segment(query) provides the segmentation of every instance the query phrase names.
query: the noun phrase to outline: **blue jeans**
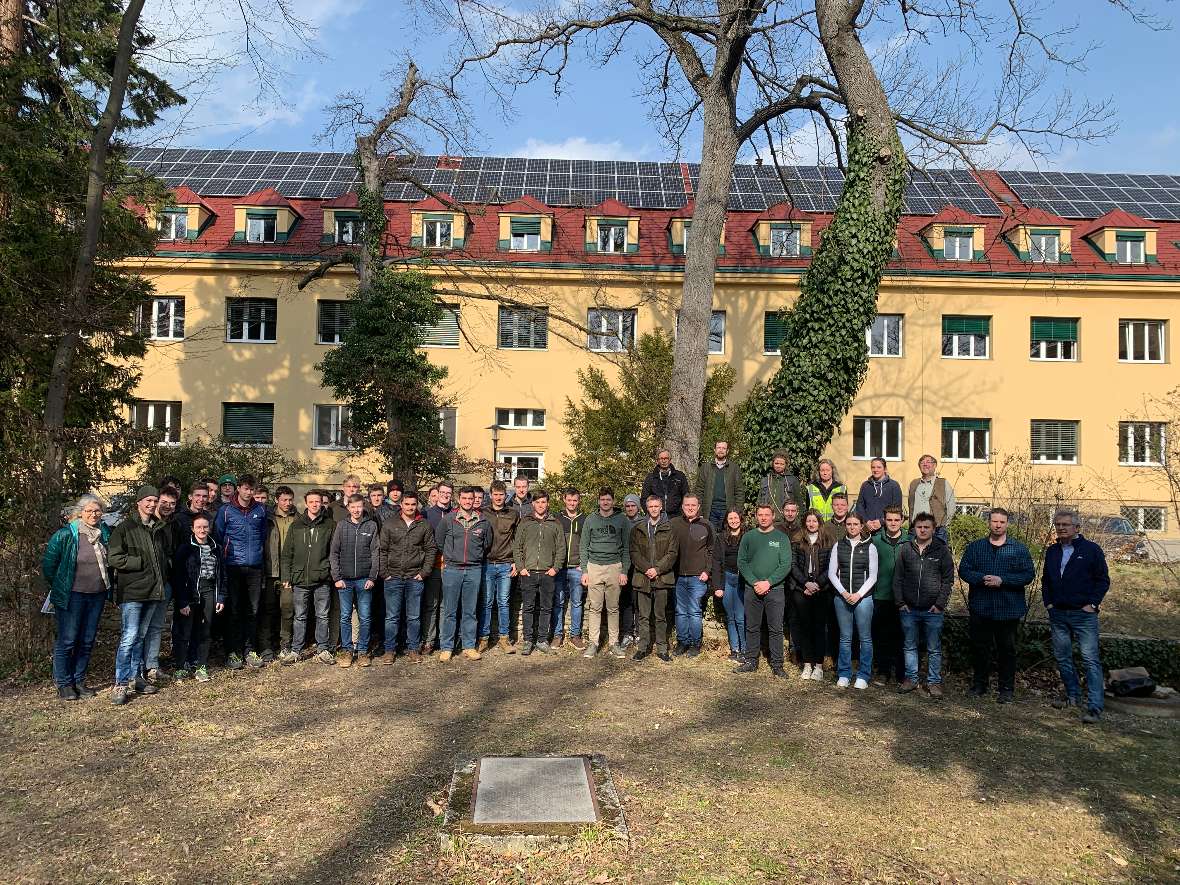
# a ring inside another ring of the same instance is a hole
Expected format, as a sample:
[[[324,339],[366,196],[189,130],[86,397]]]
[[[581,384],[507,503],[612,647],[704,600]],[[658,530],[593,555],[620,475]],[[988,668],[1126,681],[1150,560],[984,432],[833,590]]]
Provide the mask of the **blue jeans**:
[[[148,671],[159,668],[159,656],[163,626],[168,606],[173,598],[172,590],[169,582],[165,582],[164,589],[164,602],[155,608],[144,641],[144,670]],[[174,662],[177,667],[183,666],[183,662]]]
[[[927,665],[927,685],[941,684],[941,635],[944,619],[944,614],[929,611],[901,610],[900,615],[902,631],[904,639],[903,652],[906,680],[916,683],[918,676],[919,657],[918,648],[919,631],[924,628],[928,658]]]
[[[72,685],[83,686],[107,594],[105,592],[84,594],[71,591],[67,610],[55,609],[57,632],[53,653],[53,675],[56,686],[63,687]]]
[[[567,600],[570,606],[570,637],[581,637],[584,617],[584,598],[585,588],[580,584],[583,572],[580,567],[568,567],[559,571],[556,580],[552,616],[552,632],[555,637],[564,634],[565,613]]]
[[[700,646],[702,638],[702,603],[708,591],[707,584],[696,575],[685,575],[677,578],[675,589],[675,624],[678,644],[683,647]]]
[[[480,640],[490,637],[493,608],[498,606],[498,636],[503,637],[509,636],[510,618],[510,608],[509,604],[512,580],[511,575],[512,563],[489,563],[485,566],[483,580],[483,594],[478,633]]]
[[[456,639],[461,643],[461,649],[474,649],[476,643],[477,623],[476,610],[479,594],[482,567],[478,565],[464,566],[448,565],[444,569],[442,575],[443,592],[441,621],[439,631],[439,651],[451,651],[456,649]]]
[[[396,651],[398,634],[404,614],[406,629],[406,649],[417,652],[421,641],[420,636],[421,629],[420,612],[424,582],[413,578],[387,577],[384,582],[385,617],[384,626],[384,648],[387,653]]]
[[[1052,608],[1049,612],[1052,645],[1066,694],[1075,701],[1080,700],[1080,685],[1073,657],[1073,640],[1077,641],[1085,670],[1088,699],[1087,703],[1088,709],[1099,712],[1104,709],[1104,675],[1100,657],[1098,613]]]
[[[837,667],[839,677],[852,678],[851,662],[854,626],[859,636],[858,670],[856,676],[867,681],[871,679],[873,650],[871,628],[875,600],[870,596],[863,597],[856,606],[850,606],[841,596],[836,595],[834,599],[835,612],[840,631]]]
[[[367,578],[344,580],[345,588],[336,588],[339,595],[341,649],[348,652],[355,652],[359,655],[367,654],[371,623],[372,588],[365,589]],[[352,617],[354,604],[359,618],[359,636],[354,647]]]
[[[116,685],[127,685],[140,676],[144,657],[144,643],[155,609],[164,603],[157,601],[125,602],[121,604],[121,614],[122,620],[120,640],[116,655]]]
[[[745,587],[738,573],[725,571],[724,578],[723,605],[726,613],[726,622],[730,651],[742,654],[746,651],[745,635],[746,631],[744,597]]]

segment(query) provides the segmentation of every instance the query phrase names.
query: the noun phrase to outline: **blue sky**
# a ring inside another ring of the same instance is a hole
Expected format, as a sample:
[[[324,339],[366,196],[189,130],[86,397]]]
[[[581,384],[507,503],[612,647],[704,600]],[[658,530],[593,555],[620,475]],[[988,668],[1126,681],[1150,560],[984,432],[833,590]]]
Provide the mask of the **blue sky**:
[[[370,0],[305,0],[304,7],[318,27],[317,56],[288,61],[279,96],[257,101],[256,79],[245,66],[223,71],[185,111],[184,127],[171,139],[174,145],[290,150],[329,149],[322,137],[327,119],[325,107],[337,93],[347,90],[363,91],[375,107],[389,88],[381,73],[396,65],[407,50],[427,74],[446,69],[446,35],[422,33],[430,28],[407,17],[401,4]],[[1180,53],[1176,53],[1177,35],[1169,30],[1157,32],[1135,23],[1108,3],[1068,4],[1069,12],[1049,12],[1051,27],[1082,19],[1074,43],[1101,43],[1088,59],[1085,73],[1072,73],[1067,82],[1057,73],[1049,85],[1095,98],[1114,97],[1117,129],[1110,139],[1096,143],[1070,145],[1041,167],[1091,171],[1162,172],[1180,174]],[[673,160],[673,149],[662,142],[636,93],[633,62],[625,56],[603,70],[579,55],[569,69],[561,96],[555,96],[549,83],[539,82],[517,92],[514,117],[508,119],[471,81],[468,94],[479,132],[473,153],[581,158]],[[1006,166],[1025,168],[1032,164],[1018,155],[1004,161]],[[679,159],[696,161],[694,144]]]

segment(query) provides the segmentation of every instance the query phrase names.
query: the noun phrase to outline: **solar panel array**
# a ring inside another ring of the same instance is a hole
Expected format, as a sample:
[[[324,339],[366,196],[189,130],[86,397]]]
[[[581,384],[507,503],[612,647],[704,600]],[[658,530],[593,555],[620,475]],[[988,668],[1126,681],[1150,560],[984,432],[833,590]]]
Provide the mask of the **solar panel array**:
[[[693,195],[686,192],[681,163],[487,157],[463,157],[456,168],[439,168],[439,157],[419,156],[404,168],[408,176],[434,192],[447,193],[460,203],[504,203],[529,195],[550,206],[592,207],[611,197],[633,208],[666,209],[683,207]],[[356,188],[358,176],[351,153],[144,148],[131,155],[130,164],[172,186],[185,185],[200,194],[212,196],[242,196],[269,187],[290,198],[331,199]],[[734,171],[729,209],[758,212],[785,201],[806,212],[833,212],[843,185],[843,174],[836,168],[811,166],[783,167],[783,176],[773,166],[737,165]],[[1001,213],[987,193],[967,170],[937,170],[913,173],[905,191],[905,212],[930,216],[949,203],[977,215],[997,216]],[[384,198],[396,201],[416,201],[427,195],[421,188],[406,181],[387,184]],[[694,193],[699,182],[699,164],[688,164],[689,180]]]
[[[1002,179],[1025,205],[1041,209],[1066,218],[1096,218],[1116,208],[1153,220],[1180,220],[1180,176],[1165,175],[1014,171],[1000,173]]]

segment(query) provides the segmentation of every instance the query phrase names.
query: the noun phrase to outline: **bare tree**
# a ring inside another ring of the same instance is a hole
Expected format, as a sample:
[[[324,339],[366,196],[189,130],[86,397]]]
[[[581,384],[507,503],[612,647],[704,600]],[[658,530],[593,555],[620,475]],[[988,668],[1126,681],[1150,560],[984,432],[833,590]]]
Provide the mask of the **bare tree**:
[[[901,207],[890,204],[891,187],[906,170],[899,131],[923,154],[971,159],[972,151],[1000,134],[1034,154],[1053,148],[1063,138],[1091,138],[1104,133],[1110,109],[1104,104],[1065,97],[1046,103],[1037,90],[1044,64],[1078,65],[1085,54],[1069,57],[1058,48],[1065,35],[1039,31],[1030,0],[1010,0],[1002,13],[988,13],[984,0],[792,0],[771,4],[740,0],[582,0],[503,6],[490,0],[434,0],[430,13],[448,20],[461,41],[455,78],[477,71],[491,90],[507,103],[515,88],[548,77],[558,92],[576,42],[585,37],[599,62],[610,62],[633,45],[650,109],[665,137],[678,148],[700,126],[700,175],[686,259],[668,418],[668,446],[678,464],[696,463],[716,260],[736,159],[744,144],[765,137],[775,149],[772,127],[799,111],[819,120],[838,158],[850,138],[860,138],[872,159],[855,207],[843,202],[836,212],[866,210],[868,257],[865,272],[873,294],[889,255],[876,247],[883,236],[891,243]],[[957,43],[977,56],[976,67],[961,61],[931,75],[929,69],[897,64],[884,83],[863,42],[867,31],[903,33],[911,45]],[[961,108],[930,99],[922,86],[978,78],[978,56],[989,47],[999,59],[993,97]]]

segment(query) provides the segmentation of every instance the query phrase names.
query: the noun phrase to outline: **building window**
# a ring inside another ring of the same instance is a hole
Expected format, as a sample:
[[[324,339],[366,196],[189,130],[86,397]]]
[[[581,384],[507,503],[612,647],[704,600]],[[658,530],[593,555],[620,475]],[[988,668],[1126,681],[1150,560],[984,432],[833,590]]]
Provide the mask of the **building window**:
[[[335,242],[339,244],[358,244],[363,237],[364,228],[362,219],[356,218],[342,217],[336,216],[335,221]]]
[[[444,249],[450,249],[452,245],[452,222],[443,220],[425,220],[423,226],[423,240],[425,248]]]
[[[902,353],[903,315],[878,314],[873,323],[866,331],[866,340],[870,357],[901,357]]]
[[[860,460],[880,457],[892,460],[901,459],[902,443],[902,417],[855,417],[853,424],[854,433],[853,448],[853,458]]]
[[[1154,506],[1123,506],[1120,510],[1122,517],[1130,521],[1135,531],[1150,532],[1162,532],[1166,530],[1166,512],[1164,507]]]
[[[726,311],[711,311],[708,345],[708,353],[712,355],[725,354]]]
[[[185,313],[185,302],[183,298],[154,298],[148,303],[143,304],[140,309],[138,328],[152,340],[180,340],[184,339]]]
[[[1145,264],[1145,240],[1143,236],[1116,234],[1116,263],[1123,264]]]
[[[542,350],[547,348],[547,309],[522,309],[499,307],[498,339],[499,347],[505,349],[538,349]]]
[[[188,217],[186,212],[167,212],[158,216],[158,222],[159,239],[164,240],[177,240],[186,239],[188,231],[187,223]]]
[[[1165,322],[1160,320],[1119,320],[1120,342],[1119,360],[1127,362],[1163,363],[1165,358]]]
[[[441,432],[447,445],[454,447],[457,445],[457,409],[453,407],[443,407],[438,410],[439,426]]]
[[[222,435],[227,442],[238,445],[253,445],[268,446],[273,444],[273,431],[274,409],[273,403],[223,403],[223,428]]]
[[[635,335],[636,312],[632,310],[595,309],[588,310],[588,346],[591,351],[602,352],[620,352],[631,349],[634,345]]]
[[[1078,320],[1073,318],[1035,318],[1031,320],[1030,358],[1035,360],[1058,361],[1075,361],[1077,357],[1078,331]]]
[[[251,243],[276,243],[277,217],[272,215],[252,217],[247,216],[246,227],[246,242]]]
[[[350,407],[344,405],[329,404],[314,406],[315,420],[315,432],[313,444],[315,448],[344,449],[354,448],[350,434]]]
[[[318,307],[317,326],[317,344],[342,344],[343,336],[352,323],[352,302],[340,300],[321,300],[316,303]]]
[[[1059,233],[1031,233],[1030,238],[1030,261],[1034,263],[1059,263]]]
[[[515,251],[540,251],[540,245],[541,219],[528,219],[512,218],[510,222],[510,250]]]
[[[781,347],[785,332],[781,314],[777,311],[764,313],[764,355],[781,354]]]
[[[943,256],[946,260],[969,261],[974,258],[973,244],[973,233],[969,231],[945,231],[944,236]]]
[[[964,461],[985,462],[990,460],[990,419],[982,418],[942,418],[942,458],[947,461]]]
[[[616,222],[598,221],[598,251],[605,253],[625,253],[627,248],[627,227],[625,222]]]
[[[786,257],[797,257],[800,253],[800,228],[793,226],[787,227],[772,227],[770,234],[770,256],[779,258]]]
[[[1166,424],[1162,422],[1119,422],[1119,463],[1124,465],[1139,466],[1158,466],[1164,464],[1166,448]]]
[[[422,326],[419,330],[421,347],[458,348],[460,344],[459,307],[455,306],[443,306],[439,321],[435,324]]]
[[[180,441],[181,411],[181,403],[174,401],[136,401],[131,406],[131,425],[135,430],[156,432],[162,434],[161,445],[178,445]]]
[[[276,342],[277,326],[277,301],[273,299],[251,298],[227,298],[227,341],[234,342],[272,343]]]
[[[1076,464],[1078,460],[1078,437],[1079,421],[1033,420],[1031,426],[1030,455],[1033,463],[1053,463]]]
[[[499,478],[509,482],[517,476],[526,476],[532,483],[540,482],[544,477],[544,455],[540,453],[499,452],[497,456],[499,462],[507,466],[499,469]]]
[[[496,423],[502,428],[525,429],[545,429],[546,414],[544,409],[524,408],[497,408],[496,413]]]
[[[989,353],[990,329],[990,317],[966,316],[944,316],[942,320],[942,356],[951,358],[980,359],[988,358]]]

